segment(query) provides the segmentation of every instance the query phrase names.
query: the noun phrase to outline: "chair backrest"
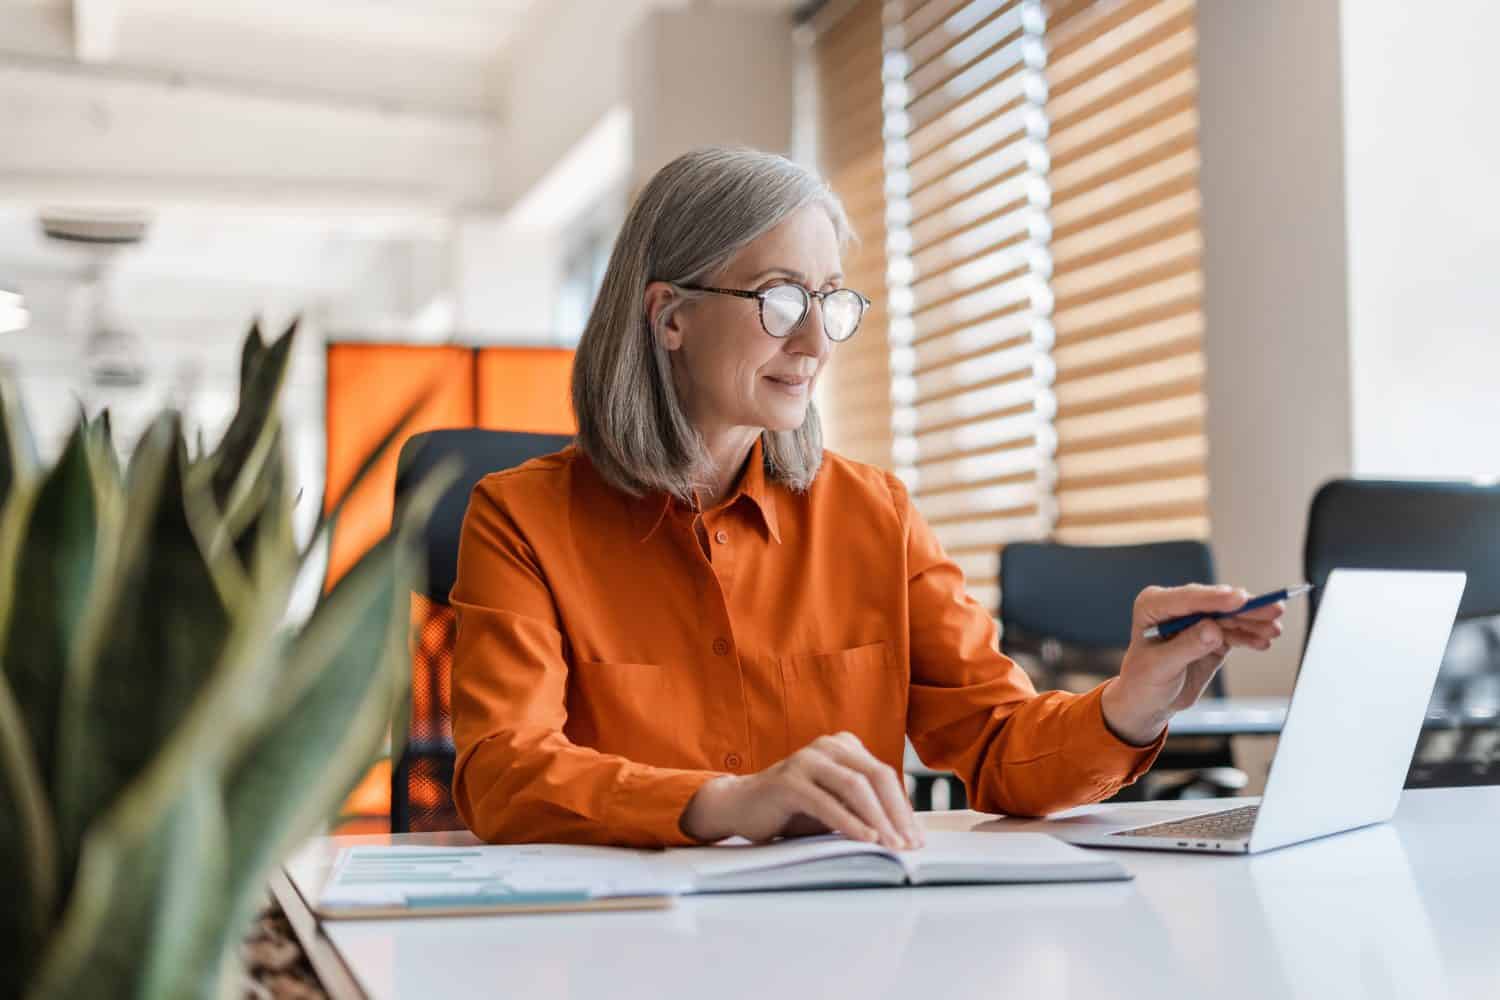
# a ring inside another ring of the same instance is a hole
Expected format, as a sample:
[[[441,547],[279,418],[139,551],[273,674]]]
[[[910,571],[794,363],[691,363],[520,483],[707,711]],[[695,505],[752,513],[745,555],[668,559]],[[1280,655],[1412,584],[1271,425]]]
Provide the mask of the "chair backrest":
[[[1393,481],[1338,479],[1321,486],[1311,504],[1304,549],[1305,579],[1319,586],[1312,594],[1312,615],[1316,613],[1321,588],[1331,570],[1338,567],[1399,569],[1462,570],[1469,574],[1457,617],[1460,622],[1500,614],[1500,486],[1450,481]]]
[[[392,770],[391,822],[392,832],[448,830],[463,828],[451,798],[454,756],[451,716],[451,671],[456,622],[447,598],[455,580],[462,523],[473,487],[486,475],[565,448],[573,440],[569,436],[465,428],[424,432],[407,439],[399,455],[395,490],[395,510],[398,518],[408,495],[434,466],[455,455],[461,460],[461,472],[441,496],[428,523],[424,539],[427,578],[423,591],[411,594],[411,630],[412,684],[407,746]]]
[[[1434,707],[1461,708],[1471,695],[1492,699],[1500,678],[1500,552],[1500,486],[1458,481],[1400,481],[1337,479],[1323,485],[1312,500],[1304,549],[1305,580],[1317,584],[1309,612],[1309,634],[1318,609],[1321,589],[1331,570],[1337,567],[1466,571],[1468,578],[1448,650],[1434,691]]]
[[[1048,542],[1012,542],[1001,549],[1000,564],[1002,651],[1024,662],[1031,658],[1043,673],[1042,682],[1055,687],[1064,674],[1111,675],[1118,669],[1120,652],[1129,645],[1134,602],[1140,591],[1151,585],[1169,587],[1192,583],[1214,583],[1214,568],[1210,547],[1203,541],[1185,540],[1118,546],[1079,546]],[[1208,693],[1217,694],[1222,690],[1217,674]]]

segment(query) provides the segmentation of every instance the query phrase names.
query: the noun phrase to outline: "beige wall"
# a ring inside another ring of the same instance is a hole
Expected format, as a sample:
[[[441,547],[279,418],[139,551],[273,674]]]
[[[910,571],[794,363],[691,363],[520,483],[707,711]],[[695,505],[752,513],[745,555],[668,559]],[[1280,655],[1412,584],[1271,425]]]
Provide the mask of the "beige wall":
[[[797,74],[792,18],[785,12],[694,7],[682,10],[657,10],[644,17],[630,45],[630,102],[633,118],[634,148],[631,190],[637,190],[662,165],[689,149],[706,144],[739,144],[789,155],[793,137],[793,98]]]
[[[1205,0],[1198,9],[1209,465],[1212,537],[1220,578],[1259,592],[1299,580],[1307,509],[1319,483],[1352,470],[1353,433],[1349,360],[1338,0],[1266,0],[1254,3]],[[1236,652],[1224,670],[1228,691],[1236,695],[1284,694],[1291,689],[1305,628],[1305,602],[1294,602],[1288,613],[1286,638],[1268,653]],[[1258,790],[1273,741],[1246,739],[1236,751]]]
[[[1271,0],[1249,4],[1210,0],[1198,6],[1209,460],[1212,538],[1221,578],[1258,591],[1299,580],[1305,520],[1312,495],[1322,480],[1351,472],[1353,438],[1348,340],[1338,0]],[[1288,615],[1289,641],[1267,654],[1237,654],[1225,674],[1231,693],[1249,695],[1288,691],[1300,650],[1305,608],[1294,604]]]

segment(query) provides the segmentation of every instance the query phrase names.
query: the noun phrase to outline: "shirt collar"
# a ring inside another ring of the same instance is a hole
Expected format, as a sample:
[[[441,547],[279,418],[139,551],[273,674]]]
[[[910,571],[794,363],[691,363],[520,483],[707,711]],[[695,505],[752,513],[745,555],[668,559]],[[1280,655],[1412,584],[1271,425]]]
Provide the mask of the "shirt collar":
[[[777,501],[773,483],[768,480],[765,473],[765,462],[762,438],[758,436],[752,448],[739,488],[739,496],[747,497],[757,508],[771,538],[779,544],[781,540],[777,512]]]
[[[743,499],[748,500],[759,512],[769,535],[777,543],[781,542],[774,485],[766,478],[763,445],[761,438],[757,436],[733,496],[724,506],[728,508]],[[636,505],[642,530],[640,541],[645,542],[655,533],[673,506],[674,499],[666,492],[657,492],[638,498]]]

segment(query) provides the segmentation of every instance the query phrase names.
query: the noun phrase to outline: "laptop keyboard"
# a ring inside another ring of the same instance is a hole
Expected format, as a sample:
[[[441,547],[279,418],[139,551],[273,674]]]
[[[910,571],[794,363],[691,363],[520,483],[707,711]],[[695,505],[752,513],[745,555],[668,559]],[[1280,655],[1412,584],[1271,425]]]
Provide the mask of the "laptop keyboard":
[[[1197,840],[1222,840],[1248,837],[1253,827],[1258,810],[1258,804],[1242,807],[1180,820],[1165,822],[1118,832],[1111,835],[1122,837],[1189,838]]]

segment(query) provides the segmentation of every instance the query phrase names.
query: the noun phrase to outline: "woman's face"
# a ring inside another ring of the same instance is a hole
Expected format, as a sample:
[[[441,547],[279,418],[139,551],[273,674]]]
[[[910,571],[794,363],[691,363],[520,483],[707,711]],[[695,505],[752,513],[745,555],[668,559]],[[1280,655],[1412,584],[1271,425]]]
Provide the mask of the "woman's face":
[[[708,293],[676,310],[662,329],[663,343],[672,353],[674,380],[686,413],[700,431],[710,435],[738,428],[790,431],[802,426],[812,393],[832,346],[824,331],[821,304],[814,301],[802,323],[788,336],[780,340],[764,332],[757,300]],[[842,278],[838,240],[828,214],[820,205],[807,205],[745,247],[720,273],[702,284],[725,289],[760,291],[788,281],[814,291],[840,287]],[[673,291],[664,283],[654,283],[647,291],[647,303],[652,315]]]

